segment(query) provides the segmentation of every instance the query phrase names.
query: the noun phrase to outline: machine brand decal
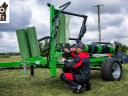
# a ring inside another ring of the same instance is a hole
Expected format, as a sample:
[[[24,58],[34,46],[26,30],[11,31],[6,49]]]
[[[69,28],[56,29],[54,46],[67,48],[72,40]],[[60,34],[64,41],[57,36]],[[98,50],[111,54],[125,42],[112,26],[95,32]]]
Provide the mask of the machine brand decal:
[[[0,0],[0,23],[9,23],[9,0]]]

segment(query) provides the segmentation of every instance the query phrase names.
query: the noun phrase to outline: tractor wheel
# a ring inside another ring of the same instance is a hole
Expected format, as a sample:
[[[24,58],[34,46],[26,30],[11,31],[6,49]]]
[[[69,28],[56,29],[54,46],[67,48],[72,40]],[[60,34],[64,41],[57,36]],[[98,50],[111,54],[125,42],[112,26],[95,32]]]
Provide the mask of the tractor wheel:
[[[101,75],[103,80],[107,81],[111,81],[120,80],[122,75],[122,67],[119,61],[115,58],[110,58],[108,59],[102,63],[101,68]]]

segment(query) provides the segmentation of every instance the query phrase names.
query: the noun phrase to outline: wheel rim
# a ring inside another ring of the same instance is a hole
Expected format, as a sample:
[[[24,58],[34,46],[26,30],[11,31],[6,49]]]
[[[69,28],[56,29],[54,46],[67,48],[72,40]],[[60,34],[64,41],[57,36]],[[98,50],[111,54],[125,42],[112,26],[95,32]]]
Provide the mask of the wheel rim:
[[[118,63],[114,63],[112,67],[112,74],[115,79],[118,79],[120,77],[121,73],[121,69],[119,64]]]

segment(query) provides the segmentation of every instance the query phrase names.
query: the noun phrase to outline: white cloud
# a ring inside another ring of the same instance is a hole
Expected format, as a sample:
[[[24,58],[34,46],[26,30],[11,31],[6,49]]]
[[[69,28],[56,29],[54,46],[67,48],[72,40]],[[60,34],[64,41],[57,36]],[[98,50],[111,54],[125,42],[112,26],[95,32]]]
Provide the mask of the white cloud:
[[[102,36],[102,40],[105,41],[118,41],[124,44],[128,45],[128,26],[127,28],[128,22],[128,10],[127,5],[128,1],[126,0],[88,0],[79,1],[77,0],[72,0],[72,3],[66,10],[71,12],[83,14],[85,15],[86,14],[88,15],[87,26],[87,32],[84,37],[83,40],[83,41],[88,43],[89,42],[98,41],[97,21],[97,13],[96,9],[91,6],[95,5],[98,1],[98,4],[104,4],[104,7],[102,7],[101,12],[101,20]],[[17,23],[12,22],[16,27],[12,28],[14,32],[14,28],[19,28],[23,27],[24,28],[28,26],[36,26],[38,38],[49,35],[50,32],[49,27],[49,9],[46,4],[46,3],[52,1],[50,0],[43,0],[42,2],[38,0],[11,0],[12,7],[11,7],[15,13],[17,13],[15,17],[14,15],[12,16],[16,21]],[[0,34],[0,51],[17,51],[19,50],[17,46],[17,41],[15,33],[11,32],[5,32],[7,28],[4,28],[3,32],[1,33]],[[70,36],[75,37],[77,37],[79,33],[82,22],[82,19],[74,17],[71,20],[70,25],[70,32],[71,32]],[[30,14],[33,16],[29,18],[17,18],[18,15],[23,15],[23,13],[24,13],[26,17],[26,14]],[[58,5],[56,0],[55,0],[53,0],[53,4],[54,2],[57,8]],[[65,1],[61,1],[61,4],[68,1],[69,0],[63,0]],[[22,22],[23,21],[27,22],[27,24]],[[30,11],[32,11],[32,15],[31,13]],[[20,26],[23,25],[25,26]]]
[[[73,37],[77,38],[80,31],[80,30],[82,23],[82,19],[77,17],[70,17],[69,29],[70,31],[70,37],[75,38]]]
[[[97,30],[97,21],[98,23],[97,19],[97,15],[92,13],[85,13],[88,15],[87,22],[87,32],[88,30],[91,31]]]
[[[17,44],[17,38],[16,38],[15,30],[19,28],[26,28],[27,26],[35,26],[37,30],[37,33],[38,33],[38,38],[43,37],[41,35],[45,36],[45,35],[50,35],[48,34],[49,33],[48,31],[49,31],[49,27],[48,26],[49,26],[49,14],[48,11],[49,11],[48,8],[46,8],[46,6],[45,7],[38,4],[37,4],[37,1],[36,0],[24,0],[25,1],[15,0],[14,2],[11,2],[10,6],[11,6],[11,9],[12,11],[11,12],[12,12],[12,16],[11,17],[12,19],[11,20],[13,21],[11,22],[13,24],[3,25],[3,27],[1,27],[2,29],[1,30],[5,30],[5,32],[2,31],[0,36],[2,37],[0,38],[0,52],[4,52],[5,51],[5,52],[8,52],[8,51],[10,52],[10,51],[12,52],[13,51],[15,52],[16,51],[16,52],[19,51],[18,44]],[[27,21],[30,21],[30,24],[29,25],[25,25]],[[32,17],[31,16],[29,16],[31,14],[30,12],[32,11]],[[6,31],[9,31],[10,30],[14,32],[6,32]],[[16,14],[13,14],[13,13],[16,13]],[[16,15],[15,17],[14,15]],[[30,17],[28,18],[28,16]],[[28,20],[26,20],[27,18]],[[26,21],[24,22],[24,20]],[[29,15],[26,15],[29,14]],[[17,6],[17,5],[19,5]],[[27,6],[27,7],[26,7]],[[23,25],[23,26],[22,25]],[[4,43],[3,43],[4,42]]]
[[[7,51],[12,52],[18,52],[19,51],[18,46],[17,39],[16,38],[16,34],[13,32],[2,32],[2,34],[3,38],[1,39],[0,40],[0,52],[9,52]]]
[[[101,26],[105,27],[106,26],[117,26],[121,24],[121,23],[124,19],[124,14],[120,14],[122,13],[118,14],[112,14],[114,15],[110,14],[102,14],[101,17]]]
[[[5,23],[7,24],[3,23],[5,24],[0,24],[0,31],[14,31],[14,33],[17,28],[22,28],[27,27],[30,23],[31,18],[32,14],[31,16],[31,11],[29,7],[27,6],[25,2],[24,3],[19,1],[15,1],[15,2],[10,3],[10,23]]]
[[[28,2],[28,5],[28,7],[29,5],[32,11],[32,17],[31,22],[29,26],[35,26],[37,31],[38,38],[41,38],[43,36],[49,35],[49,31],[50,29],[49,24],[50,26],[49,22],[50,24],[49,10],[50,9],[46,6],[42,5],[42,6],[37,4],[37,2],[32,2],[34,3],[30,3],[30,6]]]

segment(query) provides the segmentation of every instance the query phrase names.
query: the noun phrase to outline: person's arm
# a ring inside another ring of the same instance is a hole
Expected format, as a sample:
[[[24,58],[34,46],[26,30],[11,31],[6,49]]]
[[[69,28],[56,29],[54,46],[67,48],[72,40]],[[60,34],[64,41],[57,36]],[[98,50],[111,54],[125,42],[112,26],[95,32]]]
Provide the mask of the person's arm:
[[[74,60],[70,62],[71,61],[64,60],[65,66],[66,68],[75,69],[79,68],[82,64],[83,62],[78,55]]]
[[[76,69],[80,67],[83,63],[83,59],[88,59],[89,58],[89,54],[87,53],[83,53],[85,54],[82,53],[78,55],[76,55],[75,59],[71,62],[70,62],[66,60],[64,61],[65,65],[65,67],[67,67],[71,69]]]
[[[76,48],[70,48],[72,58],[76,58],[77,55],[75,54]]]
[[[76,58],[77,54],[76,56],[75,52],[72,51],[71,54],[72,58]]]
[[[67,58],[71,56],[70,54],[72,54],[69,52],[71,51],[66,48],[64,48],[64,53],[63,51],[62,57],[67,59]]]

